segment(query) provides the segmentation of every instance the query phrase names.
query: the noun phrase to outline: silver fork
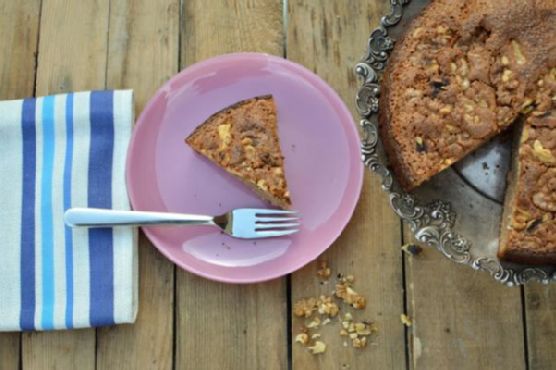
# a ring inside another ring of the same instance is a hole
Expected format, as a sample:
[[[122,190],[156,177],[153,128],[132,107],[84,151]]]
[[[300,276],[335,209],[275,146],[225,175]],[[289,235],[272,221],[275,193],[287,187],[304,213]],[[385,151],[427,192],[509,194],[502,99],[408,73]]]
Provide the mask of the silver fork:
[[[234,237],[246,239],[276,237],[294,234],[299,231],[300,221],[298,213],[293,211],[262,209],[236,209],[224,214],[216,216],[144,211],[126,211],[90,208],[71,208],[64,213],[64,222],[71,227],[107,227],[125,225],[137,226],[146,225],[204,225],[217,226],[227,234]]]

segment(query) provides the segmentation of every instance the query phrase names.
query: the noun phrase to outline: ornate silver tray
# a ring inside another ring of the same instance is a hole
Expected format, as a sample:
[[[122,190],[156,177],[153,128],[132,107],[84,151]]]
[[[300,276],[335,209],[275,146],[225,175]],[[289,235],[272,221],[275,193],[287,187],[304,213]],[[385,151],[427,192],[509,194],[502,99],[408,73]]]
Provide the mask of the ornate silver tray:
[[[380,25],[371,33],[366,54],[360,63],[356,64],[355,71],[364,81],[357,93],[356,105],[360,114],[363,132],[362,147],[362,158],[366,167],[381,177],[383,190],[388,193],[391,206],[403,221],[408,223],[417,240],[429,246],[434,247],[451,260],[488,273],[496,280],[510,286],[520,285],[532,280],[547,284],[556,280],[556,267],[538,267],[502,262],[497,258],[499,223],[502,212],[506,177],[511,161],[511,133],[498,137],[453,167],[442,172],[410,194],[403,192],[396,182],[387,166],[387,160],[381,146],[377,125],[378,99],[380,92],[380,74],[383,70],[396,40],[410,21],[430,1],[426,0],[390,0],[391,6],[390,14],[383,17]]]

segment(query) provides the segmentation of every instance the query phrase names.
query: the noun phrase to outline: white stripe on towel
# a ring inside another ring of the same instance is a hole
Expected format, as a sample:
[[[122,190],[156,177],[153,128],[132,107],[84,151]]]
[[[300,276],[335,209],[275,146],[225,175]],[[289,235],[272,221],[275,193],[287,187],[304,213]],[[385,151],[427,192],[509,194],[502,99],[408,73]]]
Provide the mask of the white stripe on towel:
[[[42,329],[42,299],[43,295],[42,272],[42,241],[41,232],[42,228],[41,213],[41,204],[42,200],[41,189],[42,178],[43,146],[43,134],[42,117],[43,97],[36,99],[35,121],[36,123],[36,168],[35,191],[35,294],[35,315],[34,317],[35,327],[38,331]]]
[[[6,247],[2,249],[0,275],[0,318],[0,331],[10,331],[21,330],[19,323],[21,300],[21,274],[20,270],[21,262],[21,232],[22,172],[23,167],[22,146],[22,130],[16,130],[9,125],[0,125],[0,137],[2,137],[2,149],[0,157],[0,178],[7,182],[6,188],[0,191],[0,234],[2,238],[1,243]],[[0,116],[6,123],[21,122],[22,100],[14,100],[0,104]]]
[[[66,289],[65,244],[65,231],[63,218],[64,208],[63,200],[64,198],[64,188],[63,183],[66,146],[65,140],[66,136],[65,104],[66,100],[66,95],[56,95],[54,98],[54,116],[55,122],[54,126],[56,139],[54,157],[52,195],[53,236],[54,284],[55,289],[53,294],[55,294],[53,323],[55,328],[65,328]]]
[[[138,305],[134,303],[134,293],[138,290],[134,286],[129,284],[130,281],[136,282],[137,256],[136,245],[134,239],[137,232],[135,228],[119,227],[113,229],[114,289],[114,322],[127,322],[134,321]],[[129,210],[130,206],[125,187],[125,166],[128,143],[126,139],[130,137],[133,123],[132,110],[126,108],[132,105],[133,97],[131,90],[114,91],[113,107],[114,117],[114,140],[112,177],[112,205],[114,209]]]
[[[74,93],[74,143],[72,177],[72,207],[87,207],[88,203],[87,195],[88,181],[88,171],[90,140],[90,92]],[[73,228],[73,243],[74,247],[73,254],[74,259],[73,270],[74,292],[74,309],[73,313],[74,327],[83,327],[90,326],[90,276],[88,230],[84,228]]]

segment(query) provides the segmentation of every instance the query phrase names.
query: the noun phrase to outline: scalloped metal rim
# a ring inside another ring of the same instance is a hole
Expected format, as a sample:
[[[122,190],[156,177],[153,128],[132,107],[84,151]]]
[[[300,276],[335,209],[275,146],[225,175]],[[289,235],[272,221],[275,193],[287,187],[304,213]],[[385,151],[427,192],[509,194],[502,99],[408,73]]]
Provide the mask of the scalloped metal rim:
[[[469,241],[453,230],[456,216],[450,203],[442,200],[436,200],[427,204],[421,204],[411,195],[402,191],[387,167],[384,156],[381,151],[377,119],[380,88],[378,76],[384,68],[394,44],[394,40],[388,36],[388,28],[397,25],[402,18],[404,5],[408,4],[411,0],[390,0],[391,6],[390,14],[381,18],[380,25],[371,32],[365,57],[355,66],[355,73],[362,78],[363,82],[357,93],[356,106],[361,118],[361,125],[363,130],[362,147],[362,159],[366,167],[381,177],[383,190],[388,193],[391,207],[404,222],[408,223],[417,240],[427,245],[435,248],[452,261],[470,266],[474,269],[487,272],[498,282],[511,286],[521,285],[529,281],[536,281],[547,284],[556,280],[556,273],[550,274],[540,268],[527,267],[520,271],[504,268],[497,259],[484,257],[473,258],[470,252],[473,247]]]

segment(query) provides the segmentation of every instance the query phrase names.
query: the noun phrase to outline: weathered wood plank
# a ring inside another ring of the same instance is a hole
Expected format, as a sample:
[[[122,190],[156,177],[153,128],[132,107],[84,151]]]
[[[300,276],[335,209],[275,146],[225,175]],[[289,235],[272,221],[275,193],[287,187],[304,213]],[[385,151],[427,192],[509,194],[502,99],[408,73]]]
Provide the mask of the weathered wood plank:
[[[440,252],[427,247],[419,257],[406,257],[406,277],[408,313],[413,319],[414,324],[408,331],[408,336],[412,365],[414,369],[443,369],[454,368],[456,363],[458,369],[523,369],[525,364],[521,293],[520,288],[509,288],[498,283],[487,274],[475,271],[466,266],[456,264],[442,256]],[[409,240],[410,231],[405,227],[404,234]]]
[[[285,278],[268,283],[246,286],[219,284],[181,271],[177,271],[176,369],[285,369],[287,365],[286,314],[286,293]],[[190,0],[183,2],[181,59],[183,67],[197,61],[222,53],[238,51],[260,51],[279,55],[283,53],[282,11],[280,2],[273,0],[226,0],[222,1]]]
[[[4,369],[8,370],[17,369],[19,365],[20,359],[20,341],[21,335],[18,333],[0,333],[0,369]]]
[[[105,82],[109,0],[69,2],[62,0],[43,0],[42,7],[36,88],[36,95],[43,95],[61,92],[104,88]],[[94,369],[95,363],[95,329],[85,329],[85,330],[32,333],[24,334],[22,340],[22,363],[24,368],[37,369],[65,368]]]
[[[178,70],[179,0],[126,0],[111,2],[107,81],[107,88],[134,88],[137,116],[148,100],[159,86]],[[174,282],[174,265],[162,257],[144,235],[140,232],[139,251],[139,274],[140,278],[139,313],[135,324],[99,329],[97,333],[97,369],[129,368],[138,369],[172,369]]]
[[[40,4],[39,0],[16,1],[0,0],[0,50],[11,51],[0,59],[0,99],[17,99],[32,95],[35,82],[35,55],[37,44]],[[17,369],[20,358],[20,333],[0,333],[0,369]]]
[[[32,95],[35,83],[35,55],[37,47],[40,7],[40,0],[28,0],[22,1],[0,0],[0,47],[7,52],[0,60],[0,99],[14,99],[27,97]]]
[[[78,369],[91,370],[95,369],[95,333],[94,329],[81,329],[70,331],[38,332],[25,333],[22,337],[22,365],[23,369]]]
[[[524,287],[524,299],[528,346],[528,359],[529,369],[534,370],[545,370],[553,369],[556,363],[556,351],[554,351],[556,344],[556,287],[537,284],[531,284]]]
[[[323,355],[313,356],[297,343],[293,343],[293,369],[363,369],[369,368],[384,369],[405,369],[404,330],[399,317],[403,310],[402,259],[399,247],[401,240],[400,222],[390,209],[387,198],[383,193],[376,178],[367,175],[359,205],[350,224],[341,237],[321,258],[328,260],[334,273],[354,274],[356,280],[355,289],[369,299],[365,312],[357,312],[353,315],[360,320],[369,319],[377,322],[379,334],[366,349],[356,349],[344,346],[345,337],[340,337],[338,324],[323,327],[321,340],[329,346]],[[352,68],[363,54],[371,29],[378,24],[380,16],[385,13],[388,5],[386,1],[351,1],[289,0],[287,57],[312,69],[336,89],[356,117],[353,101],[358,84]],[[294,302],[300,298],[317,295],[321,292],[328,295],[333,288],[333,277],[330,284],[320,285],[316,277],[316,262],[293,274],[292,281],[292,298]],[[300,321],[294,318],[292,325],[293,336],[299,332]]]

